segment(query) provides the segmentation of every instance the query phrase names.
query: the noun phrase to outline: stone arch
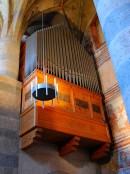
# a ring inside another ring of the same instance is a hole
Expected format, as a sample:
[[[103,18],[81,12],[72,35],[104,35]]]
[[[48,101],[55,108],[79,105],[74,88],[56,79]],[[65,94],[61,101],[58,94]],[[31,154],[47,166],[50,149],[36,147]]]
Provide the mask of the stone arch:
[[[44,13],[49,13],[55,11],[57,11],[60,7],[58,5],[54,5],[54,1],[52,0],[49,1],[49,4],[47,0],[45,0],[45,2],[43,3],[42,0],[41,0],[37,2],[37,0],[36,0],[34,4],[32,4],[31,8],[30,8],[27,10],[23,20],[22,26],[20,31],[19,29],[19,35],[22,36],[25,31],[26,27],[31,23],[32,18],[37,18],[35,17],[41,16],[41,12],[44,11]],[[43,5],[42,7],[42,2],[43,4]]]
[[[45,1],[44,4],[44,6],[41,6],[41,5],[43,2],[42,0],[34,0],[30,5],[30,1],[28,0],[24,0],[19,4],[18,5],[18,6],[14,16],[14,19],[13,19],[10,31],[10,34],[12,31],[13,36],[20,39],[22,36],[31,18],[43,10],[45,11],[49,9],[52,9],[54,4],[53,5],[53,0],[50,0],[48,4],[48,1],[47,0],[43,0]]]
[[[22,0],[18,2],[17,5],[16,10],[15,10],[13,19],[11,25],[9,32],[9,35],[13,35],[13,37],[17,38],[18,37],[18,33],[21,27],[22,22],[24,14],[25,14],[25,12],[28,2],[28,0]]]

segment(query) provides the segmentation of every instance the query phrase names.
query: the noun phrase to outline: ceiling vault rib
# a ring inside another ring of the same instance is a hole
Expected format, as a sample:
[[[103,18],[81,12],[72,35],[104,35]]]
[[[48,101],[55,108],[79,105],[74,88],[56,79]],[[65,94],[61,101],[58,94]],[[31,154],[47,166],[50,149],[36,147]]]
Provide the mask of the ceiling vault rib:
[[[82,21],[82,17],[83,11],[84,0],[81,0],[79,10],[79,17],[77,30],[77,34],[79,41],[80,39],[80,33]]]

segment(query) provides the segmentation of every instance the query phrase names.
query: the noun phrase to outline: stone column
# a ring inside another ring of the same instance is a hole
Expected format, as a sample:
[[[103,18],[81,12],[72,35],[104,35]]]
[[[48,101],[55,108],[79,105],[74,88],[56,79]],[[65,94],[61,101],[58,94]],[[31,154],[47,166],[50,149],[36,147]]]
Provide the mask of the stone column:
[[[19,59],[20,43],[17,41],[11,40],[7,38],[8,39],[1,39],[0,42],[0,66],[1,64],[0,69],[0,73],[1,75],[5,75],[13,78],[16,79],[18,78],[19,63]]]
[[[99,18],[103,31],[107,44],[111,57],[114,68],[118,81],[121,91],[125,105],[129,121],[130,121],[130,0],[102,0],[94,0],[95,5]]]
[[[19,58],[20,42],[13,41],[10,39],[3,39],[5,40],[0,40],[0,174],[6,174],[8,173],[13,174],[17,174],[18,170],[18,163],[19,143],[19,118],[20,112],[21,92],[21,83],[17,81],[18,73],[19,62]]]

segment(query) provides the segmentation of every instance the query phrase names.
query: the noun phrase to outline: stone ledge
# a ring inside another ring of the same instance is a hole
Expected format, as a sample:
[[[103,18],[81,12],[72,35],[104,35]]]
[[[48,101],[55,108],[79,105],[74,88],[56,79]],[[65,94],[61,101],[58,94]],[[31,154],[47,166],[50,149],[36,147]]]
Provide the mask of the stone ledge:
[[[8,76],[4,75],[0,75],[0,82],[5,82],[3,83],[13,86],[17,87],[16,86],[21,89],[22,87],[21,81],[20,83],[18,80],[17,80]]]

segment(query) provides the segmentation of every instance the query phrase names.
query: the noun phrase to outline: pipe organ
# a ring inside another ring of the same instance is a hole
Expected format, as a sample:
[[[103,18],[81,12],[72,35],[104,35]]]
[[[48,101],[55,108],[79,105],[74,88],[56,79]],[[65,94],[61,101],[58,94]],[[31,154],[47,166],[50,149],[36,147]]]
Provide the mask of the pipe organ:
[[[96,92],[100,93],[97,76],[93,60],[88,53],[84,50],[82,46],[75,37],[69,30],[68,28],[61,24],[47,28],[43,30],[40,30],[31,35],[27,40],[26,58],[25,67],[25,79],[34,69],[38,69],[43,71],[43,66],[45,72],[53,75],[67,81],[71,82],[80,86]]]
[[[93,60],[69,30],[69,29],[61,24],[58,25],[54,26],[37,31],[28,38],[26,42],[26,46],[23,51],[25,56],[21,56],[21,61],[24,64],[22,69],[21,76],[23,80],[22,101],[21,117],[20,136],[20,145],[21,149],[26,149],[40,141],[45,141],[59,144],[59,155],[63,156],[71,152],[76,150],[78,146],[94,149],[94,148],[99,149],[91,154],[91,160],[97,160],[107,156],[111,142],[107,123],[106,123],[102,104],[102,100],[96,72]],[[31,102],[31,83],[35,83],[36,76],[39,84],[46,80],[44,74],[47,74],[49,84],[53,84],[53,79],[55,76],[59,85],[58,100],[54,99],[53,108],[50,101],[44,101],[44,110],[42,101],[33,99]]]

